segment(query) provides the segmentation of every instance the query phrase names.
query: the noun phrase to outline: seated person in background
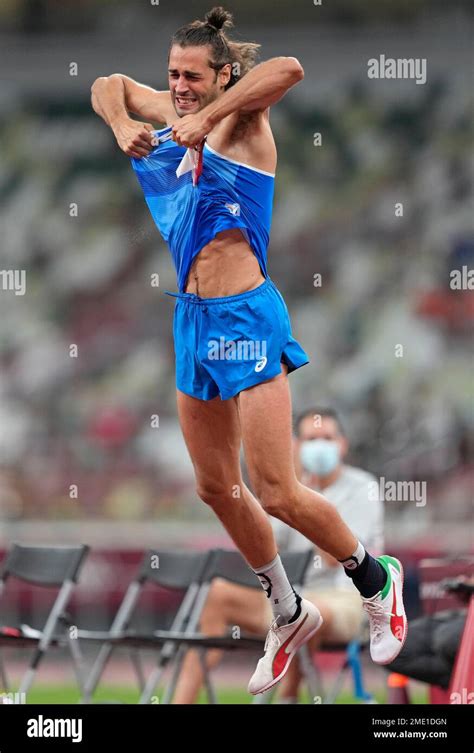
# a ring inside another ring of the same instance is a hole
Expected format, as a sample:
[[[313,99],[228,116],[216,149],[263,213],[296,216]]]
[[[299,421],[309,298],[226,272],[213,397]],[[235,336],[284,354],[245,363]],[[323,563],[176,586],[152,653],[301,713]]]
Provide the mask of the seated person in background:
[[[298,478],[318,491],[323,490],[327,499],[335,505],[344,520],[361,542],[376,556],[383,552],[383,505],[374,490],[378,487],[375,478],[366,471],[346,465],[343,461],[348,449],[348,442],[337,414],[333,410],[313,408],[305,411],[296,419],[295,460]],[[364,614],[359,593],[339,562],[324,552],[315,550],[315,556],[308,569],[302,594],[318,605],[324,620],[323,625],[307,645],[314,649],[322,643],[350,641],[359,634]],[[200,631],[207,635],[225,635],[229,627],[238,626],[241,631],[265,635],[269,622],[273,619],[271,607],[262,591],[214,579],[200,621]],[[194,703],[203,681],[203,675],[197,651],[191,649],[186,655],[172,703]],[[278,546],[281,551],[314,548],[312,543],[301,534],[277,519],[272,519]],[[299,663],[296,655],[280,685],[280,695],[286,701],[296,698],[300,677]],[[216,666],[222,655],[221,650],[208,650],[206,654],[206,664],[210,669]]]

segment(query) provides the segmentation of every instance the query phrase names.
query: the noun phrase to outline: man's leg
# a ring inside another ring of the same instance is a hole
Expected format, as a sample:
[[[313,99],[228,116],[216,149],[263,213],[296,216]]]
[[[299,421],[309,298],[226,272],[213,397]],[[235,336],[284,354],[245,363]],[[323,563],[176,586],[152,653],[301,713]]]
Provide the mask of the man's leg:
[[[364,607],[369,616],[371,635],[370,649],[373,660],[382,665],[393,661],[402,648],[407,632],[407,623],[402,600],[403,570],[400,561],[387,555],[374,559],[355,538],[335,508],[321,495],[300,483],[296,477],[292,446],[292,426],[291,403],[286,367],[283,365],[281,374],[275,378],[242,391],[239,396],[239,406],[245,455],[251,482],[265,510],[299,531],[311,541],[340,561],[363,597]]]
[[[289,622],[299,616],[300,600],[289,582],[278,555],[271,525],[261,506],[244,483],[241,475],[240,460],[241,430],[237,398],[223,401],[218,398],[206,402],[178,392],[178,412],[183,433],[195,470],[198,496],[211,506],[251,568],[255,571],[272,604],[274,617],[282,623]],[[272,576],[272,587],[268,588],[268,575]],[[265,577],[259,576],[262,567],[265,571]]]
[[[244,484],[241,473],[240,460],[241,432],[237,398],[223,401],[218,397],[210,401],[203,401],[187,395],[178,390],[177,395],[178,414],[185,441],[195,469],[197,492],[201,499],[211,506],[241,553],[252,568],[257,568],[275,558],[277,549],[270,521],[259,503]]]
[[[183,433],[195,470],[198,495],[214,510],[245,559],[258,576],[271,603],[276,623],[280,628],[280,640],[283,645],[276,662],[271,662],[266,654],[266,667],[250,680],[249,693],[262,692],[275,683],[284,675],[295,652],[320,626],[320,614],[316,607],[308,602],[302,601],[289,582],[278,553],[270,521],[259,503],[244,484],[241,476],[240,457],[241,431],[237,398],[223,401],[219,398],[209,401],[202,401],[178,391],[178,412]]]
[[[283,371],[280,376],[241,392],[239,396],[239,406],[246,463],[252,486],[266,511],[299,531],[316,545],[340,561],[349,558],[356,549],[358,542],[334,507],[322,495],[300,483],[297,479],[294,467],[292,431],[291,400],[287,376]]]
[[[200,629],[203,634],[211,636],[216,636],[224,635],[227,629],[232,626],[237,626],[242,630],[259,635],[264,635],[268,628],[267,613],[264,593],[259,590],[241,586],[217,578],[212,585],[200,621]],[[203,683],[203,672],[197,651],[191,650],[186,654],[172,703],[177,704],[190,704],[195,702],[200,689]],[[206,651],[206,666],[211,669],[217,666],[222,657],[223,651],[216,649]]]

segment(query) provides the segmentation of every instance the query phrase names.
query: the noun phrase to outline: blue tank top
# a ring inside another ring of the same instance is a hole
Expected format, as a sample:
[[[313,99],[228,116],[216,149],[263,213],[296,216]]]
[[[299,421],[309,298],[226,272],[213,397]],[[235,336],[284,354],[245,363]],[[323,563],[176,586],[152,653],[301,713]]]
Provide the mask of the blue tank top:
[[[184,292],[189,271],[194,258],[220,231],[239,227],[258,260],[263,276],[267,278],[267,250],[271,225],[274,188],[274,175],[232,160],[218,153],[205,143],[203,153],[202,173],[194,186],[192,172],[186,172],[178,178],[175,173],[188,149],[171,140],[171,126],[154,132],[158,145],[145,157],[131,160],[152,216],[163,238],[168,245],[176,268],[179,292]]]

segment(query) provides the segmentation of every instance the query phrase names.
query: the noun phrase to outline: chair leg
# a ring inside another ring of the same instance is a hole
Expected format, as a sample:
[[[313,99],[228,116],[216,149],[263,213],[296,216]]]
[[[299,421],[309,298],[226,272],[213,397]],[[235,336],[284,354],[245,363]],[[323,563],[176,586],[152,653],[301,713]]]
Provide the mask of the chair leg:
[[[182,667],[187,650],[185,646],[181,645],[178,650],[176,654],[175,660],[173,665],[173,669],[172,676],[168,685],[165,692],[163,699],[163,704],[169,704],[174,694],[178,680]]]
[[[337,676],[334,684],[331,689],[328,693],[324,702],[325,705],[330,705],[334,704],[340,692],[344,682],[344,672],[349,668],[349,663],[348,659],[346,659]]]
[[[92,703],[92,697],[103,673],[106,665],[113,651],[113,646],[109,643],[104,643],[100,648],[95,661],[86,679],[83,696],[83,703]]]
[[[317,698],[322,698],[322,687],[321,676],[312,659],[311,653],[307,645],[303,645],[300,649],[298,653],[301,671],[306,683],[312,701]]]
[[[146,684],[143,668],[140,655],[138,650],[134,649],[130,651],[130,658],[133,666],[135,670],[139,686],[140,691],[143,692]]]
[[[148,677],[143,688],[142,693],[138,702],[139,705],[144,705],[150,703],[152,697],[155,689],[158,685],[164,672],[166,667],[166,663],[163,663],[154,668]]]
[[[81,695],[81,702],[84,702],[85,692],[85,686],[87,675],[84,658],[77,640],[68,636],[68,647],[71,655],[73,667],[75,672],[77,681]]]
[[[48,650],[55,630],[68,603],[74,584],[71,580],[64,581],[45,624],[40,641],[33,654],[29,667],[22,678],[18,692],[27,694],[34,680],[35,675],[39,665]]]
[[[178,658],[180,645],[170,641],[164,644],[158,655],[157,661],[157,665],[148,676],[138,703],[142,705],[148,704],[152,697],[154,691],[161,679],[166,667],[172,665]],[[177,613],[170,629],[171,632],[179,632],[188,630],[187,623],[191,618],[193,611],[193,603],[198,599],[200,587],[196,584],[188,590]],[[162,703],[168,704],[174,692],[174,686],[166,690],[164,696]],[[174,678],[178,676],[175,671]]]
[[[114,650],[114,646],[110,643],[105,642],[100,647],[85,682],[85,687],[83,698],[83,703],[91,703],[93,695],[105,670],[107,664]],[[110,630],[110,634],[112,637],[120,634],[126,627],[139,597],[142,585],[139,581],[133,581],[128,588],[123,600],[112,623]]]
[[[41,652],[34,668],[29,667],[23,676],[19,688],[19,693],[27,694],[34,680],[35,675],[36,671],[36,667],[42,657],[42,652]]]
[[[195,599],[191,612],[188,617],[187,623],[184,632],[190,635],[198,631],[200,617],[210,589],[210,583],[208,582],[200,587]],[[166,704],[170,703],[175,691],[178,679],[187,650],[187,647],[180,644],[175,654],[172,678],[164,693],[163,703]]]

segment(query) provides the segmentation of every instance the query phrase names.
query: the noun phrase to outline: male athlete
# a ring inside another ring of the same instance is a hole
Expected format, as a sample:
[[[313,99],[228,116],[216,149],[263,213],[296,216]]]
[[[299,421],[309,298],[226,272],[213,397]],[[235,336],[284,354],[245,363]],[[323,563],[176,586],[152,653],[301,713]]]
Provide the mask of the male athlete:
[[[282,297],[267,273],[266,255],[269,238],[277,154],[269,121],[269,108],[305,76],[301,65],[294,57],[278,57],[254,66],[259,45],[230,40],[224,30],[232,26],[232,14],[217,6],[205,18],[180,28],[171,39],[168,61],[169,91],[157,91],[120,74],[98,78],[92,86],[92,106],[111,128],[121,149],[130,157],[152,215],[171,252],[178,276],[174,321],[178,417],[194,467],[199,498],[210,505],[260,581],[272,605],[273,617],[263,654],[249,683],[249,693],[265,692],[284,676],[295,653],[318,630],[322,621],[319,609],[294,591],[283,568],[266,512],[289,524],[341,563],[361,594],[371,627],[371,657],[380,665],[393,661],[403,647],[407,626],[402,599],[403,571],[400,561],[390,556],[372,557],[350,531],[332,504],[299,482],[295,474],[292,445],[292,420],[288,373],[308,363],[308,356],[292,336],[288,311]],[[241,442],[254,495],[244,483],[240,465]],[[166,125],[157,132],[149,121]],[[148,122],[132,120],[131,113]]]

